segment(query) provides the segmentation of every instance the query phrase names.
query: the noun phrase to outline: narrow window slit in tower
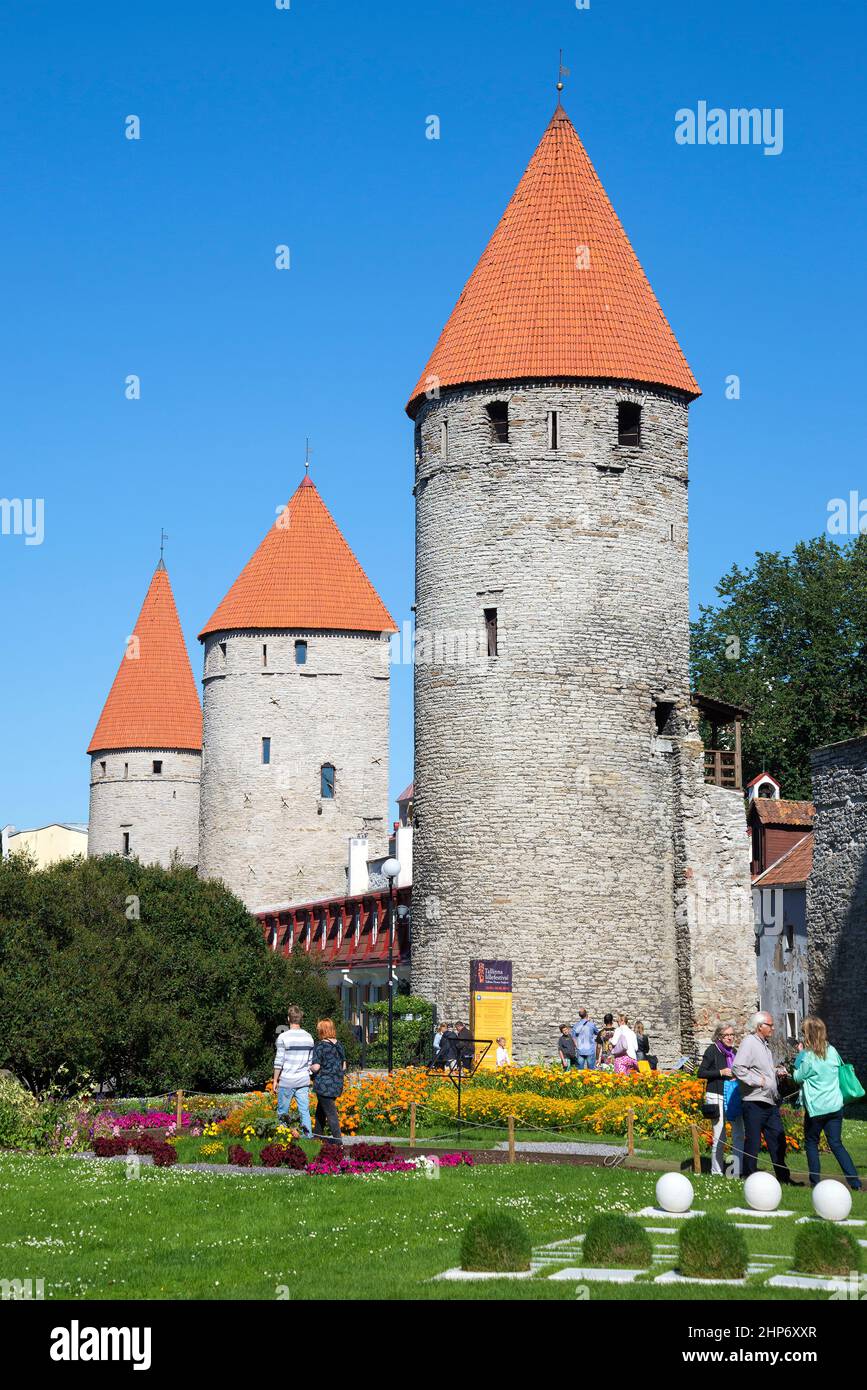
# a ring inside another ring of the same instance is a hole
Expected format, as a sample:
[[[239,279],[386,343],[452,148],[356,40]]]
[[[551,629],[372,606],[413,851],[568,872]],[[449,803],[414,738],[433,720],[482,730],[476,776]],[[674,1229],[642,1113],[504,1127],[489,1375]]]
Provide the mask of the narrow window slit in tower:
[[[122,838],[123,848],[123,856],[129,856],[130,852],[130,832],[123,832]]]
[[[559,445],[559,423],[557,411],[551,411],[548,415],[548,447],[552,450],[558,449]]]
[[[100,761],[100,771],[101,769],[100,775],[105,777],[107,769],[107,765],[106,761]]]
[[[618,445],[637,447],[641,444],[641,405],[630,402],[619,402],[618,407]]]
[[[494,401],[488,403],[486,407],[495,440],[500,443],[509,442],[509,412],[508,403],[504,401]]]
[[[675,532],[674,523],[670,523],[669,532],[669,540],[674,541],[675,536]]]
[[[153,774],[158,775],[162,775],[163,765],[162,760],[153,760],[152,767]]]
[[[295,655],[295,661],[296,665],[302,665],[306,663],[307,657],[307,640],[296,640],[294,645]]]
[[[224,640],[219,643],[219,647],[223,664],[225,664],[227,651],[227,644]]]
[[[271,756],[271,738],[269,737],[263,736],[261,742],[262,747],[261,754],[263,764],[270,764]]]
[[[669,727],[669,723],[675,707],[674,702],[670,701],[656,701],[654,708],[654,712],[656,731],[657,735],[661,736],[665,734]]]
[[[449,424],[447,419],[443,419],[441,426],[441,456],[444,461],[448,460],[449,456]]]
[[[267,644],[262,644],[262,663],[263,667],[267,667],[268,662],[267,657]]]
[[[496,657],[498,654],[498,628],[497,619],[498,617],[496,608],[485,608],[484,613],[485,627],[486,631],[487,653],[488,657]]]
[[[320,794],[322,799],[334,799],[335,795],[336,781],[336,775],[334,765],[326,764],[321,767],[321,779]]]

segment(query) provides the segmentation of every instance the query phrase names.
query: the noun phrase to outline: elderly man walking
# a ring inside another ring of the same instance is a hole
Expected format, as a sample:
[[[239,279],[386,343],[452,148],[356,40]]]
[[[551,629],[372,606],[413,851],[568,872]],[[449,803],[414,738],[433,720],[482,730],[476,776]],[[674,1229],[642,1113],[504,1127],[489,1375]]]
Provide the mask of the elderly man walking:
[[[742,1173],[745,1179],[756,1171],[761,1140],[764,1136],[775,1174],[781,1183],[789,1183],[790,1176],[785,1157],[786,1141],[779,1105],[779,1076],[785,1074],[785,1068],[775,1065],[769,1044],[774,1028],[773,1017],[761,1010],[753,1016],[749,1033],[743,1039],[732,1063],[732,1071],[741,1084],[745,1135]]]

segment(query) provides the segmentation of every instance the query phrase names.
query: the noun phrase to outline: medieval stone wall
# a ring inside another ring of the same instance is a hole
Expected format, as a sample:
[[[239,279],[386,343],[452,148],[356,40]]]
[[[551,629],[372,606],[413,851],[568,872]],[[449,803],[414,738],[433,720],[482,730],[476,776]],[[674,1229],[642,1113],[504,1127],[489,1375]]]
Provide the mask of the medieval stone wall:
[[[416,566],[415,877],[413,896],[413,988],[435,1000],[446,1018],[467,1014],[471,957],[510,958],[514,965],[514,1046],[518,1058],[554,1052],[558,1022],[574,1020],[577,1007],[641,1016],[663,1065],[676,1060],[694,1033],[692,1003],[681,976],[694,974],[688,924],[681,929],[676,916],[677,889],[687,881],[686,845],[700,850],[700,835],[684,825],[683,790],[676,768],[678,743],[691,735],[688,668],[687,403],[675,393],[598,382],[554,383],[449,390],[420,406],[416,434],[417,562]],[[617,445],[617,402],[642,404],[641,447]],[[509,442],[497,443],[485,405],[493,400],[509,403]],[[484,609],[497,609],[498,656],[486,656]],[[660,733],[654,711],[657,700],[675,706],[669,724]],[[550,448],[551,411],[557,411],[558,449]]]
[[[867,738],[863,737],[817,749],[812,755],[813,795],[815,806],[813,869],[807,884],[807,929],[809,960],[810,1010],[826,1021],[831,1040],[845,1060],[853,1062],[863,1084],[867,1084],[867,1038],[863,1024],[864,1001],[867,996]]]
[[[124,834],[129,833],[130,853],[144,863],[158,863],[168,868],[173,858],[194,867],[198,858],[199,795],[201,755],[198,751],[155,749],[98,752],[92,756],[88,837],[88,857],[123,853]],[[162,762],[162,771],[156,774],[152,768],[155,761]]]
[[[220,878],[253,909],[283,902],[302,902],[345,892],[348,837],[367,834],[372,858],[387,852],[388,819],[389,649],[387,638],[365,633],[281,632],[217,632],[206,637],[204,660],[204,730],[199,867],[202,876]],[[320,771],[325,763],[336,768],[336,796],[331,800],[320,797]],[[307,661],[296,664],[295,642],[307,641]],[[270,738],[270,763],[263,763],[262,738]]]

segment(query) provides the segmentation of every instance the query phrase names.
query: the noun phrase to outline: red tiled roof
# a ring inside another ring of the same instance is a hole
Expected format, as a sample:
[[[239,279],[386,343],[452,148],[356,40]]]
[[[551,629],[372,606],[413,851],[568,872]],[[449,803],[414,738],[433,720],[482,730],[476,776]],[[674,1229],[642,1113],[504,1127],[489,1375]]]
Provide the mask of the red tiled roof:
[[[414,795],[414,782],[411,782],[408,786],[395,800],[399,803],[406,801],[412,800]]]
[[[769,887],[804,884],[812,871],[814,834],[810,831],[799,839],[793,847],[753,880],[753,886]]]
[[[779,788],[781,783],[769,773],[765,771],[763,771],[747,783],[745,789],[746,790],[752,787],[765,779],[770,779]]]
[[[557,377],[633,380],[672,387],[694,398],[700,390],[600,181],[565,111],[559,105],[503,216],[456,305],[407,406],[410,415],[435,378],[442,387],[474,382]]]
[[[306,476],[198,637],[221,630],[238,629],[272,630],[301,629],[382,632],[398,630],[345,540],[310,478]]]
[[[754,808],[758,819],[763,825],[776,826],[787,826],[808,829],[812,827],[815,815],[815,805],[810,801],[800,801],[758,797],[750,803],[750,810]]]
[[[161,560],[152,579],[133,632],[137,642],[128,644],[87,752],[117,749],[154,748],[199,750],[202,745],[202,712],[167,571]]]

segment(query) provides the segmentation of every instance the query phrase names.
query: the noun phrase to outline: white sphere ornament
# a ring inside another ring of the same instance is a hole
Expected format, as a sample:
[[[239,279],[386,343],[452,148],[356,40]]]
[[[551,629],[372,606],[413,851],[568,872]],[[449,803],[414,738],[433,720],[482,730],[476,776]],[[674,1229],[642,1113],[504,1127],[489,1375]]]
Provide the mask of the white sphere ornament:
[[[782,1188],[779,1182],[773,1174],[761,1171],[756,1171],[745,1180],[744,1187],[745,1200],[752,1209],[763,1212],[776,1211],[782,1199]]]
[[[852,1207],[852,1199],[850,1189],[838,1180],[826,1179],[821,1181],[813,1188],[812,1197],[814,1209],[820,1218],[831,1221],[843,1221],[848,1217]]]
[[[662,1175],[657,1182],[655,1190],[657,1204],[661,1209],[676,1214],[686,1213],[691,1206],[694,1198],[694,1191],[690,1180],[680,1172],[669,1172]]]

